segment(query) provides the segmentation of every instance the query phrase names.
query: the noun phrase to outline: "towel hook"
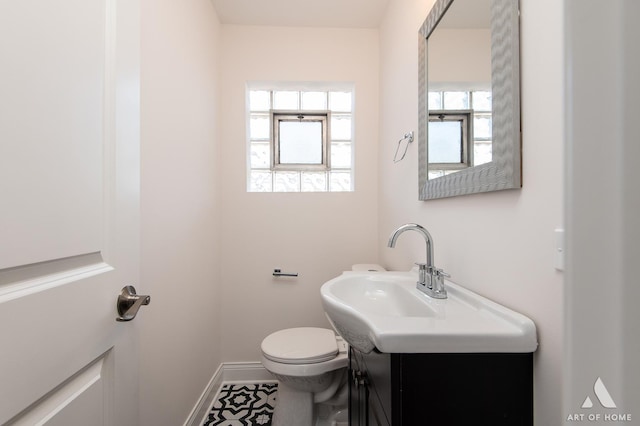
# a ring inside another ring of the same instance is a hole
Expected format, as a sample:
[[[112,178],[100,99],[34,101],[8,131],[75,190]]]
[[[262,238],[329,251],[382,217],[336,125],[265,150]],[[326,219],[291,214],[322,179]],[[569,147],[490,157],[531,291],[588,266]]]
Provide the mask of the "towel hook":
[[[404,159],[405,156],[407,152],[410,143],[411,144],[414,140],[414,133],[412,130],[411,132],[405,133],[402,139],[399,140],[398,143],[393,159],[394,163],[396,163]],[[401,143],[406,140],[407,140],[404,151],[403,151],[402,155],[398,160],[398,153],[400,149]]]

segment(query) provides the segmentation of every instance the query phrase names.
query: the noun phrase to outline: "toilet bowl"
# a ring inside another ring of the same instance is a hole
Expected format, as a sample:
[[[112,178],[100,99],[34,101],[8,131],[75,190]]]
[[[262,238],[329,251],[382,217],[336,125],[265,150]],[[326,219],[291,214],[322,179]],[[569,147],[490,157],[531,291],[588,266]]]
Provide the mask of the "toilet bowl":
[[[272,422],[273,426],[318,426],[335,424],[330,418],[346,413],[347,399],[346,373],[348,362],[348,347],[345,341],[331,330],[321,328],[304,327],[281,330],[266,337],[261,344],[263,366],[279,380],[277,400]]]

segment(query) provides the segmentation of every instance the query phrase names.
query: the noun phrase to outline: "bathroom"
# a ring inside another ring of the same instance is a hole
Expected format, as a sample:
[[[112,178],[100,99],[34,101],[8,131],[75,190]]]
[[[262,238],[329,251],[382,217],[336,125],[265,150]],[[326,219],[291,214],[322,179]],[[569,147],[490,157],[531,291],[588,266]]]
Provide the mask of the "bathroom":
[[[405,159],[395,164],[392,159],[399,137],[418,128],[417,31],[435,0],[388,0],[377,25],[363,28],[324,28],[305,23],[288,26],[264,26],[223,23],[210,0],[141,0],[140,41],[140,282],[135,285],[141,293],[152,294],[152,304],[143,308],[135,322],[140,334],[139,369],[139,425],[184,425],[220,365],[238,366],[259,361],[261,339],[276,330],[300,326],[328,327],[319,296],[320,285],[358,263],[379,263],[388,269],[407,270],[424,257],[424,241],[407,236],[393,250],[386,247],[390,232],[403,223],[416,222],[428,228],[435,241],[435,259],[459,284],[531,318],[537,326],[539,346],[534,358],[534,416],[536,426],[560,425],[585,397],[596,377],[609,375],[608,387],[627,372],[606,362],[613,350],[622,359],[619,343],[574,307],[594,303],[598,282],[579,292],[571,287],[566,273],[557,269],[555,229],[564,228],[585,236],[568,241],[569,247],[587,245],[589,225],[574,219],[578,208],[592,205],[567,195],[567,181],[578,194],[598,184],[604,189],[617,185],[617,177],[603,172],[596,184],[576,180],[590,175],[577,167],[569,169],[567,135],[577,133],[579,126],[567,120],[567,104],[580,98],[567,90],[569,48],[578,43],[572,36],[589,34],[586,23],[609,19],[603,24],[612,26],[622,17],[588,12],[606,3],[591,1],[581,8],[576,1],[521,0],[521,41],[522,189],[486,193],[428,201],[418,201],[417,144],[410,145]],[[349,82],[354,85],[355,105],[354,191],[338,193],[252,193],[246,191],[246,91],[248,82]],[[637,375],[617,388],[619,400],[638,401]],[[622,212],[638,209],[636,194],[624,205],[613,192],[603,196],[612,203],[619,203]],[[594,348],[581,326],[589,327],[610,345]],[[621,213],[619,221],[638,235],[638,219]],[[597,253],[607,266],[607,259],[630,275],[630,266],[611,259],[616,253]],[[585,27],[568,29],[569,10],[580,15]],[[274,268],[299,273],[296,279],[273,279]],[[621,285],[612,289],[622,300],[638,292]],[[611,302],[608,313],[627,312],[625,302]],[[622,238],[619,233],[598,235],[617,245]],[[631,182],[639,180],[629,161],[625,169]],[[574,160],[597,164],[584,150]],[[638,253],[638,247],[622,239],[628,253]],[[639,343],[628,330],[622,330],[630,345]],[[592,352],[589,361],[578,358],[586,346]],[[597,211],[593,223],[611,223]],[[592,83],[577,82],[578,92]],[[593,269],[575,259],[585,272]]]

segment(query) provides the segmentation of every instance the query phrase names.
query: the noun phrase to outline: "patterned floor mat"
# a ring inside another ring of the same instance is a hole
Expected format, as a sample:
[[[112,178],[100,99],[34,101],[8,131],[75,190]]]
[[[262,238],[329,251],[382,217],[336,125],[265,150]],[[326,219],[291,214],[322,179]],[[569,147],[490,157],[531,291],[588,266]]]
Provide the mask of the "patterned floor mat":
[[[212,407],[203,425],[204,426],[271,426],[273,411],[275,406],[277,391],[277,383],[260,383],[258,384],[224,384],[220,390],[219,394]]]

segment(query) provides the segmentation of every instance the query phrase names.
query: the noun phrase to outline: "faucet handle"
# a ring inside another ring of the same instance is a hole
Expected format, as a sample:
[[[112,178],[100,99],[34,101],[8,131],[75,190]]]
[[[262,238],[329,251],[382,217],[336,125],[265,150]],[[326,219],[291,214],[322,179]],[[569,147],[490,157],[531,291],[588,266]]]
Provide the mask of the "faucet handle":
[[[434,268],[434,274],[437,276],[446,278],[450,278],[452,276],[444,271],[443,269]]]
[[[420,263],[416,262],[415,265],[419,266],[418,282],[416,283],[420,286],[431,286],[431,279],[430,277],[432,273],[433,268],[425,263]]]
[[[424,271],[431,273],[433,269],[433,267],[429,266],[425,263],[415,262],[414,264],[419,267],[419,271],[423,272]]]
[[[439,299],[443,299],[447,298],[447,292],[445,288],[444,278],[448,278],[451,276],[442,270],[434,267],[432,274],[433,279],[432,280],[432,292],[429,294],[433,297]]]

